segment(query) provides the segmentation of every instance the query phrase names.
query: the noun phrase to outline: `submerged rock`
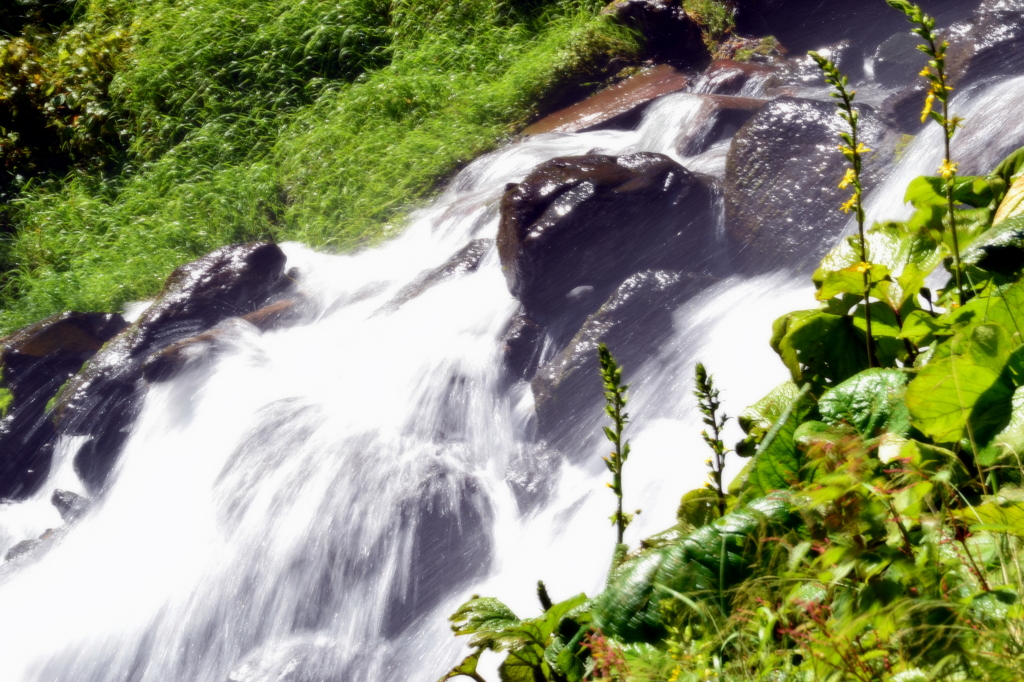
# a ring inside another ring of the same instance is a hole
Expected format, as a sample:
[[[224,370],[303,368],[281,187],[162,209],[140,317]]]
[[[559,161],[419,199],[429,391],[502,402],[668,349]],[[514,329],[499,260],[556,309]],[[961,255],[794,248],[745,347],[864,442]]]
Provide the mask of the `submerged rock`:
[[[493,246],[493,239],[474,239],[453,255],[444,263],[436,268],[423,272],[412,282],[397,292],[393,299],[383,306],[383,310],[388,311],[394,310],[433,287],[443,282],[477,271],[483,259]]]
[[[646,268],[659,267],[695,271],[708,268],[713,254],[714,231],[712,180],[690,172],[664,155],[642,152],[619,157],[596,155],[556,158],[537,166],[520,184],[510,185],[502,201],[498,248],[509,289],[523,304],[525,314],[542,325],[581,307],[575,303],[582,287],[592,287],[590,299],[601,300],[629,275]]]
[[[851,192],[837,187],[848,163],[838,149],[838,131],[845,125],[830,102],[780,97],[762,108],[736,135],[730,148],[724,185],[725,221],[734,263],[742,272],[755,273],[776,269],[784,264],[793,267],[816,262],[825,252],[849,218],[838,209]],[[886,118],[877,114],[867,105],[860,106],[861,139],[873,151],[865,157],[864,171],[868,187],[893,159],[898,133]]]
[[[91,505],[89,499],[70,491],[58,489],[55,489],[51,497],[51,501],[65,523],[70,523],[76,520],[88,511]]]
[[[523,130],[524,136],[550,132],[573,132],[607,128],[630,129],[636,126],[648,104],[658,97],[681,90],[688,85],[689,79],[670,65],[660,64],[628,78],[623,81],[571,106],[547,116]]]
[[[644,362],[651,359],[672,332],[673,313],[688,299],[714,282],[712,277],[657,270],[639,273],[626,280],[594,315],[590,317],[564,350],[538,370],[531,384],[534,393],[539,436],[556,447],[578,442],[596,430],[587,416],[600,414],[597,408],[603,396],[597,361],[597,348],[600,343],[606,343],[619,362],[634,371]]]
[[[108,341],[128,325],[120,315],[69,312],[50,317],[19,331],[0,341],[0,375],[14,398],[7,415],[0,423],[0,498],[23,499],[36,491],[49,472],[54,434],[53,424],[45,416],[47,403],[67,380]]]
[[[109,343],[62,389],[55,406],[57,435],[75,435],[88,437],[75,456],[75,470],[91,493],[101,490],[123,446],[140,407],[145,361],[152,354],[178,341],[201,334],[227,318],[255,312],[286,289],[290,282],[284,275],[285,256],[277,245],[265,243],[226,246],[175,270],[168,279],[161,293],[138,320]]]

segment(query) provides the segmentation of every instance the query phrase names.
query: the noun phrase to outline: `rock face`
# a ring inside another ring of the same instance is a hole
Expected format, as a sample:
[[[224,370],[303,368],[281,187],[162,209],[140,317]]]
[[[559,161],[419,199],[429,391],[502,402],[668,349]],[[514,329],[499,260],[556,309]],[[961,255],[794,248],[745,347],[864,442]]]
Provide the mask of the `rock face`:
[[[674,3],[669,0],[615,0],[601,12],[614,16],[618,22],[638,30],[644,37],[644,46],[648,57],[658,62],[674,61],[692,65],[702,65],[709,60],[709,54],[697,22],[684,11],[680,3]]]
[[[847,39],[860,40],[865,48],[872,49],[892,34],[910,30],[905,17],[882,2],[865,2],[861,0],[830,0],[826,3],[819,0],[737,0],[737,18],[742,27],[775,37],[793,54],[799,54]],[[937,18],[940,26],[968,17],[975,3],[962,0],[933,0],[925,6],[926,11]]]
[[[691,173],[667,157],[649,152],[617,157],[598,155],[556,158],[537,166],[521,184],[511,185],[502,200],[498,247],[509,290],[523,303],[526,315],[544,325],[571,310],[580,294],[588,292],[600,301],[628,276],[644,268],[663,267],[697,272],[708,267],[714,227],[711,179]]]
[[[727,140],[767,102],[761,99],[721,95],[692,95],[702,101],[698,122],[690,127],[676,139],[675,150],[682,157],[694,156],[705,151],[716,142]]]
[[[476,271],[483,259],[493,246],[493,240],[484,238],[473,240],[457,252],[443,264],[434,269],[425,271],[414,281],[396,293],[393,299],[383,306],[384,310],[389,311],[394,310],[438,284]]]
[[[515,317],[502,339],[502,362],[505,375],[512,381],[530,378],[536,369],[544,334],[543,328],[525,315],[521,314]]]
[[[601,307],[586,322],[564,350],[538,370],[531,384],[534,393],[539,435],[555,447],[578,443],[596,430],[586,417],[600,415],[596,407],[600,402],[602,393],[597,361],[597,348],[602,341],[611,348],[620,364],[635,369],[643,362],[653,357],[659,347],[672,332],[672,315],[686,300],[714,282],[712,277],[651,269],[628,278]]]
[[[127,323],[118,315],[72,312],[53,316],[28,327],[0,341],[0,367],[6,387],[14,396],[8,415],[0,423],[0,498],[22,499],[35,492],[49,471],[54,431],[52,423],[45,416],[46,404],[64,382],[78,371],[103,345],[126,327]]]
[[[984,0],[971,18],[962,40],[955,35],[949,52],[950,72],[957,75],[955,84],[961,87],[981,79],[996,75],[1007,76],[1024,72],[1024,0]]]
[[[790,59],[766,80],[765,87],[771,89],[792,85],[805,86],[821,86],[823,82],[821,70],[809,55],[803,55]],[[852,79],[863,77],[863,51],[849,40],[844,40],[817,51],[833,62],[842,73]]]
[[[685,88],[690,81],[687,77],[668,64],[660,64],[635,75],[580,102],[543,118],[525,129],[523,135],[532,135],[549,132],[573,132],[603,128],[631,129],[638,123],[646,106],[656,98]]]
[[[695,80],[692,91],[701,94],[740,95],[747,88],[769,79],[777,71],[777,67],[751,62],[740,62],[729,59],[720,59],[715,61]]]
[[[832,242],[832,238],[846,223],[848,216],[838,210],[851,192],[836,187],[846,168],[846,160],[837,149],[838,131],[843,124],[831,103],[791,98],[779,98],[766,106],[737,133],[730,149],[724,186],[726,230],[730,241],[735,266],[749,274],[777,268],[784,263],[794,267],[817,261]],[[890,123],[867,106],[862,106],[860,124],[862,139],[873,152],[865,158],[865,170],[869,187],[875,175],[891,161],[898,134]]]
[[[89,436],[75,457],[75,470],[92,493],[101,490],[138,413],[143,380],[143,365],[150,355],[178,341],[201,334],[225,319],[256,311],[286,289],[290,282],[284,275],[285,256],[275,244],[257,243],[223,247],[192,263],[179,267],[168,279],[162,292],[138,320],[114,339],[62,389],[55,407],[57,435]]]

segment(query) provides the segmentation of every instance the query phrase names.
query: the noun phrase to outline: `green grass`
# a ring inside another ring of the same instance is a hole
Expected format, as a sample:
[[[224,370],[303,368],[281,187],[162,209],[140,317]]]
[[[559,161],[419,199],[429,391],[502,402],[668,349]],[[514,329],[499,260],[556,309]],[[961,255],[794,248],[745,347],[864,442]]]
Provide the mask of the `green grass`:
[[[107,14],[130,23],[135,45],[121,60],[110,89],[114,107],[132,139],[122,174],[110,179],[81,174],[28,188],[12,205],[16,230],[0,259],[10,264],[0,297],[0,334],[61,310],[115,310],[128,301],[151,296],[173,268],[223,244],[252,239],[299,240],[320,248],[342,249],[373,242],[437,187],[439,181],[525,124],[559,85],[599,78],[611,56],[631,58],[637,49],[633,36],[596,15],[602,4],[588,0],[496,4],[480,0],[402,0],[388,4],[370,0],[120,0],[98,3]]]

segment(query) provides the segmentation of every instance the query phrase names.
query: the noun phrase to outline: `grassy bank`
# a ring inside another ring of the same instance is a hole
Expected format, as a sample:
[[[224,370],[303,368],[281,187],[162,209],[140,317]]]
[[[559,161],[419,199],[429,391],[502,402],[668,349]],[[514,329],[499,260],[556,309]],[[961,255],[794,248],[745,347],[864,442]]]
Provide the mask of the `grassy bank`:
[[[114,310],[127,301],[152,295],[172,268],[228,242],[253,239],[300,240],[315,246],[341,249],[371,242],[437,186],[436,182],[526,123],[559,87],[603,78],[611,57],[631,58],[637,45],[626,31],[597,16],[602,3],[580,0],[496,4],[482,1],[270,0],[93,0],[40,52],[68,52],[67,34],[88,25],[85,48],[114,33],[119,39],[105,63],[110,72],[108,92],[94,93],[90,101],[101,108],[115,162],[102,168],[79,163],[61,180],[30,180],[7,205],[12,230],[4,244],[0,334],[60,310]],[[85,113],[70,111],[68,129],[80,126]]]

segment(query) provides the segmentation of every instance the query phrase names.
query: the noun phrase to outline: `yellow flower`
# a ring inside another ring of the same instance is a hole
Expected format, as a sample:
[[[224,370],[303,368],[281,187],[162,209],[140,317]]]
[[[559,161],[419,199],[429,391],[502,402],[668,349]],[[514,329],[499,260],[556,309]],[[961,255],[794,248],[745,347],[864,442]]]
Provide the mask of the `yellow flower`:
[[[856,150],[855,149],[856,153],[861,154],[866,153],[872,151],[872,150],[862,143],[858,143]]]
[[[938,171],[942,178],[947,179],[947,180],[954,176],[957,170],[958,163],[945,159],[942,163]]]
[[[852,270],[858,273],[863,273],[868,271],[871,267],[870,263],[861,262],[851,267]]]
[[[930,113],[931,113],[933,104],[935,99],[935,95],[934,91],[930,91],[927,96],[924,107],[921,114],[921,123],[925,122]]]
[[[667,682],[676,682],[681,672],[681,668],[677,665],[673,670]]]
[[[849,213],[854,207],[856,203],[857,197],[855,193],[849,200],[840,207],[844,213]]]
[[[919,74],[919,76],[926,77],[930,75],[930,70],[928,66],[925,66]]]
[[[850,184],[854,182],[856,178],[855,172],[853,168],[848,168],[842,180],[838,186],[841,190],[847,188]]]

